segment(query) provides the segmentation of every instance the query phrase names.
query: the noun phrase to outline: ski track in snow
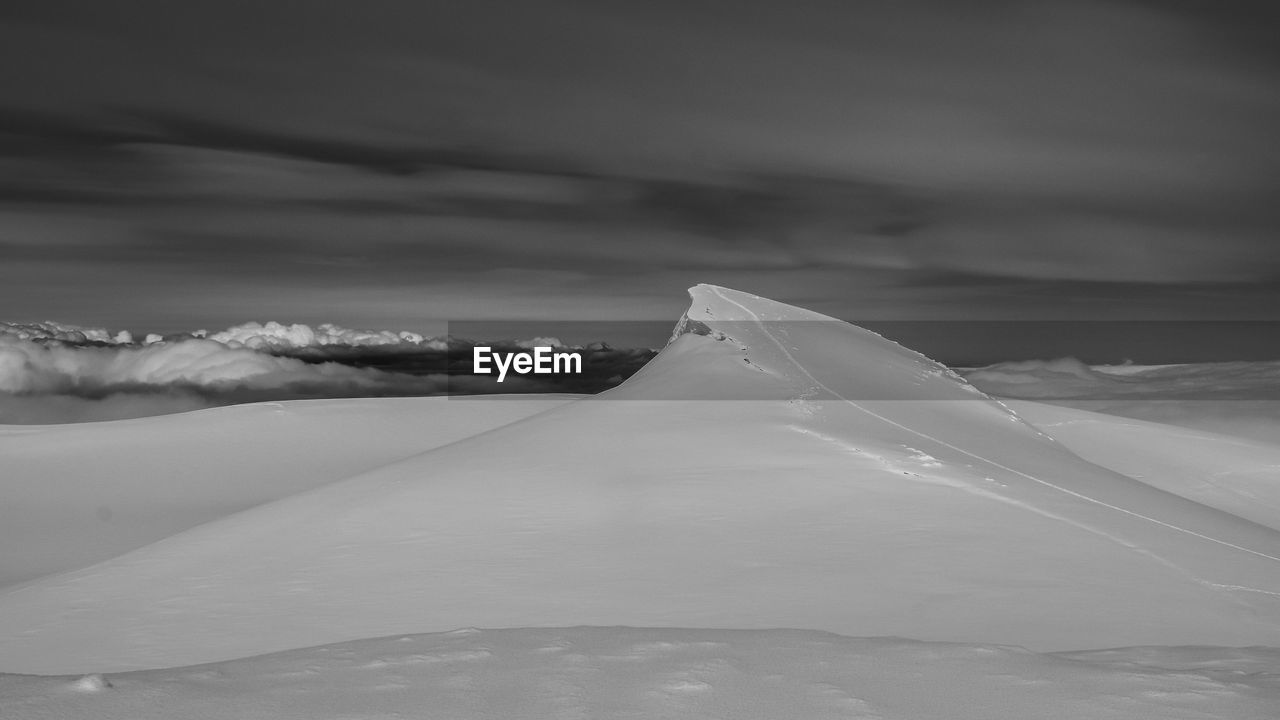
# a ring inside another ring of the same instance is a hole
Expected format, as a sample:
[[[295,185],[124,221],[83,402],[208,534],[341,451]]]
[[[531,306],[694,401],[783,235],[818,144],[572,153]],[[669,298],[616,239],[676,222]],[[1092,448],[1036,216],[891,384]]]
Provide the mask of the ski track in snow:
[[[865,407],[837,392],[813,376],[769,330],[762,318],[755,312],[723,294],[718,287],[710,286],[711,292],[724,301],[735,306],[747,314],[769,340],[791,362],[793,366],[817,387],[862,412],[894,427],[993,467],[1073,497],[1197,538],[1280,563],[1280,558],[1193,531],[1089,496],[1060,486],[959,447],[897,422]],[[1279,596],[1280,593],[1261,589],[1217,584],[1197,578],[1198,582],[1215,589],[1241,590]],[[1132,546],[1121,541],[1126,546]]]
[[[1213,583],[1198,577],[1184,568],[1153,552],[1100,529],[1062,515],[1056,514],[972,484],[936,475],[926,475],[902,469],[888,458],[865,451],[848,443],[841,439],[812,429],[799,426],[790,426],[794,431],[811,436],[841,448],[846,453],[865,459],[874,461],[885,470],[905,475],[919,480],[962,490],[976,496],[1002,503],[1080,529],[1108,540],[1126,549],[1142,555],[1199,584],[1214,589],[1254,590],[1258,592],[1273,594],[1268,591],[1238,586]],[[910,459],[921,463],[921,468],[931,465],[923,459],[932,457],[911,448],[906,449],[914,451]]]

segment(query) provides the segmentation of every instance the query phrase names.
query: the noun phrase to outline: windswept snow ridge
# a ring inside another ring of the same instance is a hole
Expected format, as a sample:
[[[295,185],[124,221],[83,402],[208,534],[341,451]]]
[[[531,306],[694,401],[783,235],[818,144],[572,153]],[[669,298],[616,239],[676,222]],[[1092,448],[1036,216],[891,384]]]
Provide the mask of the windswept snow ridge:
[[[992,458],[952,444],[941,438],[901,423],[852,400],[819,380],[779,341],[778,337],[764,328],[764,317],[742,304],[728,297],[719,288],[708,288],[716,297],[731,304],[762,326],[762,330],[769,340],[793,366],[798,374],[812,382],[813,386],[866,414],[921,439],[991,466],[996,469],[1075,497],[1194,537],[1279,563],[1280,557],[1214,537],[1138,512],[1045,480],[1004,464]],[[1174,503],[1181,510],[1187,510],[1186,504]],[[1011,420],[1018,417],[1010,411]],[[1251,533],[1256,536],[1264,535],[1260,533]]]
[[[335,483],[234,514],[83,570],[47,577],[0,595],[0,671],[86,673],[192,664],[382,635],[476,627],[619,625],[668,627],[807,628],[857,636],[897,635],[930,641],[1009,644],[1050,651],[1151,644],[1280,645],[1280,531],[1186,496],[1178,482],[1157,486],[1088,461],[935,362],[862,329],[818,314],[723,288],[701,285],[670,344],[634,377],[612,390]]]

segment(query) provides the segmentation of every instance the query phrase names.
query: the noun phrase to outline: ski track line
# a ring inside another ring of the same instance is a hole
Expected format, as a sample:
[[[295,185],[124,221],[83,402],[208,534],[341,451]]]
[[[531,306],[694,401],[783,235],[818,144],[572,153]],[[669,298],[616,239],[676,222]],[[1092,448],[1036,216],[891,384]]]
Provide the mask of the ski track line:
[[[1032,505],[965,482],[944,485],[993,501],[1006,504],[1065,524],[1105,539],[1133,552],[1140,554],[1199,584],[1214,590],[1225,589],[1247,590],[1280,596],[1280,592],[1273,592],[1241,586],[1219,584],[1202,579],[1184,568],[1140,546],[1082,522],[1038,508]],[[791,425],[793,430],[816,438],[855,453],[860,456],[873,459],[890,472],[899,471],[888,463],[886,458],[867,453],[838,438],[810,429]],[[919,474],[911,473],[917,477],[925,478]]]
[[[1204,540],[1280,563],[1280,558],[1255,550],[1225,541],[1120,507],[1046,481],[954,445],[904,425],[866,408],[836,392],[811,374],[768,329],[763,320],[753,311],[721,293],[719,289],[711,287],[712,292],[721,299],[737,307],[751,317],[769,339],[788,359],[793,365],[816,385],[854,408],[895,427],[989,465],[1076,498]],[[1246,588],[1253,591],[1274,594],[1269,591]]]

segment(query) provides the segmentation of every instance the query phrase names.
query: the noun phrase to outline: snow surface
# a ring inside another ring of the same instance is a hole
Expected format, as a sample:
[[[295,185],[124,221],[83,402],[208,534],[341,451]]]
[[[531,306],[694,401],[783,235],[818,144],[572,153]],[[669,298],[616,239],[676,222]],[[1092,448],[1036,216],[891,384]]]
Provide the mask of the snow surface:
[[[697,286],[680,334],[638,374],[608,393],[521,415],[489,397],[472,425],[418,454],[362,450],[399,425],[372,417],[342,425],[324,419],[356,401],[278,407],[316,409],[295,424],[299,445],[282,447],[269,470],[254,467],[269,443],[221,474],[188,456],[240,447],[201,427],[214,413],[269,412],[270,405],[81,427],[82,465],[64,471],[73,488],[103,480],[119,488],[119,507],[142,502],[169,476],[136,465],[95,467],[89,447],[144,422],[158,468],[201,467],[208,481],[278,484],[280,495],[91,566],[0,590],[0,672],[69,675],[0,677],[0,715],[19,717],[546,717],[1275,717],[1277,650],[1170,647],[1280,645],[1280,533],[1274,490],[1276,447],[1035,403],[997,403],[942,366],[862,329],[810,312],[723,288]],[[348,451],[368,464],[316,478],[324,461],[289,463],[320,446],[335,465]],[[363,640],[487,626],[511,630]],[[187,444],[164,445],[181,420],[191,423]],[[511,413],[506,422],[486,422],[486,407]],[[431,399],[363,401],[373,408]],[[735,629],[636,630],[624,626]],[[9,535],[23,556],[31,544]],[[16,495],[6,472],[0,489]],[[1095,648],[1164,646],[1102,652]]]
[[[1275,649],[1139,648],[1081,654],[1039,654],[1008,646],[931,643],[892,638],[856,639],[810,630],[554,629],[475,630],[373,639],[202,666],[79,678],[0,675],[0,715],[5,717],[110,720],[258,718],[309,720],[376,718],[470,719],[663,718],[945,720],[1008,718],[1020,720],[1076,720],[1097,718],[1274,720],[1280,701],[1280,652]]]
[[[1280,445],[1271,444],[1133,419],[1124,419],[1087,411],[1025,401],[1008,401],[1011,408],[1086,459],[1147,483],[1280,531]]]
[[[566,402],[571,396],[544,395],[500,398],[397,398],[346,400],[314,400],[234,406],[176,415],[105,423],[40,426],[0,426],[0,549],[0,587],[104,560],[210,520],[357,474],[541,412]]]

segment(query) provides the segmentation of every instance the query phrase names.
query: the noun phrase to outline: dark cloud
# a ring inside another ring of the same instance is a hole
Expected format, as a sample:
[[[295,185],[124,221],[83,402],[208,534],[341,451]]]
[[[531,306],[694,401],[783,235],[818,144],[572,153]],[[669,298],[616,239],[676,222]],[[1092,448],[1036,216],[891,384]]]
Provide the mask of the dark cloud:
[[[1280,178],[1273,128],[1280,125],[1280,57],[1270,36],[1277,11],[1263,4],[1099,0],[1088,2],[726,2],[380,2],[358,6],[287,2],[136,2],[109,6],[81,0],[6,6],[0,25],[0,304],[12,320],[50,318],[177,329],[264,316],[414,328],[458,317],[675,317],[685,287],[698,280],[732,285],[847,317],[961,315],[1250,315],[1280,307],[1280,216],[1273,197]]]

